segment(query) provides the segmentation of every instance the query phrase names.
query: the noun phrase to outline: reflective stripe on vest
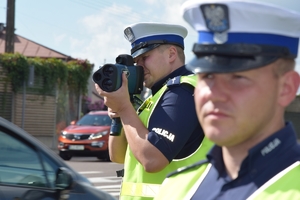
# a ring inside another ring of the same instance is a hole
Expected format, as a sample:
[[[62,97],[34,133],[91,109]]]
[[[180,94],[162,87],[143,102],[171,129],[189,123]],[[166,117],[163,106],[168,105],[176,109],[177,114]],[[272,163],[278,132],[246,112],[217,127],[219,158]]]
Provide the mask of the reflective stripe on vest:
[[[289,200],[300,199],[300,161],[297,161],[273,177],[262,186],[253,193],[247,200]],[[206,176],[212,164],[204,164],[197,168],[192,168],[191,170],[183,171],[170,177],[164,181],[161,187],[160,191],[154,200],[176,199],[185,200],[190,200],[195,193]],[[185,181],[188,180],[188,182]]]
[[[207,174],[211,167],[211,163],[205,163],[203,164],[192,167],[188,167],[185,169],[181,170],[180,169],[178,173],[175,173],[169,177],[165,179],[161,186],[161,188],[158,194],[154,199],[155,200],[163,200],[174,199],[183,200],[190,200],[201,183]]]
[[[122,184],[121,195],[130,196],[134,196],[153,197],[157,194],[160,187],[160,184],[154,184],[136,183],[131,183],[127,182]]]
[[[181,167],[186,166],[190,164],[198,161],[205,158],[207,151],[212,147],[213,143],[204,137],[202,142],[194,153],[184,158],[180,159],[173,159],[172,162],[159,172],[151,173],[146,172],[144,168],[138,161],[134,156],[128,145],[125,157],[124,170],[125,170],[121,188],[120,199],[123,200],[146,200],[153,199],[153,193],[157,192],[155,188],[160,188],[158,187],[153,187],[153,185],[160,185],[168,174],[176,170]],[[144,103],[139,110],[140,111],[139,116],[141,120],[145,127],[148,127],[149,120],[158,102],[168,88],[165,84],[154,96],[150,96]],[[190,76],[181,76],[180,83],[186,83],[195,86],[197,78],[194,74]],[[131,186],[133,182],[135,185]]]
[[[273,177],[253,193],[247,200],[281,200],[285,200],[286,199],[291,200],[296,199],[300,199],[300,162],[298,161],[297,161]]]
[[[212,166],[210,163],[209,163],[205,169],[203,173],[196,182],[193,186],[189,191],[185,197],[184,196],[184,200],[190,200],[200,185],[208,173]]]

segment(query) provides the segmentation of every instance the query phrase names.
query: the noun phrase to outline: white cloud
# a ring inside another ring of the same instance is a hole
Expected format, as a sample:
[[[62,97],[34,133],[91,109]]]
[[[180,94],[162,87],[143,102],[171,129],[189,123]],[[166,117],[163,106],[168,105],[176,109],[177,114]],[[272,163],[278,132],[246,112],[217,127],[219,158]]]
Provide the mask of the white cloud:
[[[130,43],[125,39],[123,35],[123,31],[126,25],[139,21],[140,17],[136,14],[132,12],[132,8],[126,6],[114,4],[110,7],[105,8],[98,13],[100,14],[87,16],[80,21],[82,28],[85,28],[89,36],[89,37],[85,39],[85,43],[77,42],[79,41],[73,39],[72,42],[73,47],[76,46],[76,49],[72,49],[72,56],[79,58],[87,58],[91,62],[95,64],[95,69],[99,69],[97,68],[105,63],[115,63],[115,58],[120,54],[130,54]]]
[[[54,40],[56,45],[62,42],[63,40],[64,42],[64,40],[67,36],[67,34],[59,34],[61,35],[56,35],[54,36]]]
[[[80,58],[85,58],[94,63],[97,69],[99,65],[103,65],[105,63],[115,63],[115,59],[119,54],[123,54],[125,53],[130,54],[130,43],[124,38],[123,33],[125,26],[134,23],[144,21],[149,21],[164,22],[182,24],[187,27],[180,14],[179,10],[183,0],[168,0],[164,1],[148,0],[149,1],[139,4],[133,11],[133,6],[123,5],[114,3],[111,7],[106,7],[99,11],[99,14],[89,15],[80,20],[81,29],[85,29],[89,36],[88,38],[80,39],[70,38],[72,49],[71,57]],[[152,6],[146,6],[146,4],[155,4]],[[145,8],[141,11],[137,7]],[[159,8],[162,12],[157,12]],[[162,13],[159,15],[156,13]],[[158,5],[158,7],[154,7]]]
[[[186,23],[183,19],[180,12],[180,7],[185,0],[147,0],[135,5],[130,5],[130,3],[120,4],[115,3],[109,7],[104,7],[95,14],[84,17],[79,21],[81,30],[86,32],[89,37],[79,38],[70,37],[69,39],[72,49],[71,55],[75,57],[87,59],[94,63],[97,68],[105,63],[114,63],[117,55],[125,53],[130,53],[130,44],[123,36],[123,31],[126,25],[138,22],[147,21],[165,22],[179,24],[185,26],[188,30],[188,35],[185,40],[185,49],[187,61],[191,60],[194,56],[192,52],[192,46],[197,40],[197,32]],[[284,2],[277,0],[256,0],[258,1],[269,2],[274,1],[279,3],[277,4],[288,8],[292,7],[300,12],[299,4],[298,7],[291,0],[287,0]],[[297,60],[297,71],[300,71],[300,57]],[[62,35],[60,40],[64,39]],[[59,42],[59,36],[57,40]]]
[[[86,40],[82,40],[77,38],[75,38],[71,36],[69,39],[70,45],[72,50],[74,50],[79,49],[83,47],[87,41]]]
[[[146,3],[150,5],[155,5],[153,4],[160,2],[157,0],[145,0],[145,4]]]

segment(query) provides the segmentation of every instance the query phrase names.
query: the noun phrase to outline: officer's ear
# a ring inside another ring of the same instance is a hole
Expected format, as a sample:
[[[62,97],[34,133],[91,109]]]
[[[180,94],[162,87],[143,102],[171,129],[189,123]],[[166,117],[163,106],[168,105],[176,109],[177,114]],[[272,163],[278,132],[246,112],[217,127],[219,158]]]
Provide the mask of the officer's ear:
[[[175,46],[171,45],[170,46],[168,50],[169,56],[169,60],[170,62],[174,62],[176,59],[178,55],[177,48]]]
[[[279,82],[280,86],[279,90],[279,101],[278,103],[283,107],[287,107],[295,98],[299,87],[300,81],[300,77],[298,73],[294,70],[291,70],[287,72],[280,77],[279,76],[280,81]]]

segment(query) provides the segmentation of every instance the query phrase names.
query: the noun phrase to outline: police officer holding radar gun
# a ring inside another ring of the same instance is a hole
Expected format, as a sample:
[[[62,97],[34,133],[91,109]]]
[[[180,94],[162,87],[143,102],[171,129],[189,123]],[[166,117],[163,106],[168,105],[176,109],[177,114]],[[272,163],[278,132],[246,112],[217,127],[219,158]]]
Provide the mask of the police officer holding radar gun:
[[[300,81],[299,75],[294,69],[298,48],[300,32],[300,14],[271,5],[246,1],[226,0],[222,1],[203,0],[199,1],[187,1],[182,6],[183,17],[199,34],[198,41],[193,48],[195,58],[187,64],[187,69],[197,74],[198,78],[195,94],[196,111],[206,137],[216,144],[208,153],[207,159],[190,166],[178,170],[169,176],[163,183],[160,191],[156,199],[190,199],[221,200],[270,199],[291,200],[300,199],[300,149],[292,123],[284,120],[285,108],[294,100]]]
[[[196,115],[194,99],[194,88],[196,81],[196,76],[186,69],[184,65],[185,61],[184,51],[184,39],[187,34],[187,30],[182,26],[170,24],[152,23],[139,23],[128,26],[124,31],[126,39],[130,42],[132,47],[131,54],[137,67],[143,69],[144,86],[151,90],[152,95],[144,101],[136,112],[132,104],[130,95],[128,91],[128,83],[132,81],[132,76],[126,72],[120,76],[121,83],[121,87],[114,91],[107,92],[96,84],[96,88],[100,95],[104,97],[104,101],[109,109],[111,118],[120,117],[123,128],[120,134],[112,134],[109,138],[109,150],[111,161],[119,163],[124,163],[124,175],[121,188],[120,199],[153,199],[159,189],[162,182],[167,174],[181,167],[195,162],[200,158],[204,158],[206,154],[211,147],[213,143],[204,138],[204,134]]]

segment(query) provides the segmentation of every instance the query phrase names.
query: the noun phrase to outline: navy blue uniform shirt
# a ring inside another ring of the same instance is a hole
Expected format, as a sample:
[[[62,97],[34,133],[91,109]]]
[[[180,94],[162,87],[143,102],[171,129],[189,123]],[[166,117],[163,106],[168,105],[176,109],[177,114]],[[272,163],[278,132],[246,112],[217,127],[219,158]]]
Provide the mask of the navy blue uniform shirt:
[[[226,171],[222,157],[222,151],[220,147],[214,146],[207,156],[208,159],[212,166],[210,170],[197,190],[191,200],[201,199],[210,200],[243,200],[250,196],[253,192],[278,173],[300,159],[300,147],[297,141],[295,132],[291,123],[287,123],[285,127],[249,150],[249,153],[242,163],[237,178],[233,180],[229,177]]]
[[[197,117],[195,109],[194,96],[194,87],[188,84],[176,84],[168,87],[167,91],[162,96],[154,110],[150,118],[148,128],[149,132],[148,137],[149,142],[161,151],[170,162],[174,159],[184,158],[194,152],[199,146],[202,141],[204,134]],[[151,89],[153,95],[161,89],[167,82],[169,80],[175,77],[182,75],[182,76],[191,74],[191,72],[186,69],[184,65],[155,84]],[[173,137],[166,137],[166,135],[171,136]]]

